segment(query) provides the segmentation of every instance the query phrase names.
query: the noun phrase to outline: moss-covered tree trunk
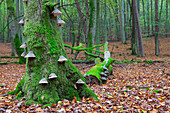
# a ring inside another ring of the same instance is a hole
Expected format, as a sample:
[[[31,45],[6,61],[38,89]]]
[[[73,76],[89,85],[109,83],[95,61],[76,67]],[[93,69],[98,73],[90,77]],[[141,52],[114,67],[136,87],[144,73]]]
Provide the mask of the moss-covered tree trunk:
[[[18,98],[25,97],[28,102],[38,103],[43,104],[51,104],[55,103],[60,100],[65,99],[72,100],[76,96],[78,100],[82,97],[92,97],[97,98],[93,91],[89,89],[86,84],[79,86],[75,84],[79,79],[86,80],[83,76],[69,60],[59,64],[58,60],[61,55],[67,58],[63,43],[57,23],[57,17],[54,17],[51,13],[54,9],[55,4],[51,2],[47,2],[47,0],[40,0],[38,3],[37,0],[28,0],[28,2],[24,4],[24,14],[25,12],[24,18],[25,22],[24,27],[24,31],[25,39],[27,43],[27,54],[29,51],[33,51],[36,57],[34,58],[26,58],[26,73],[17,87],[14,91],[7,93],[10,94],[14,94],[18,93]],[[46,78],[49,84],[44,85],[40,85],[39,82],[42,78]],[[50,80],[48,78],[51,73],[55,73],[58,77],[56,79]]]

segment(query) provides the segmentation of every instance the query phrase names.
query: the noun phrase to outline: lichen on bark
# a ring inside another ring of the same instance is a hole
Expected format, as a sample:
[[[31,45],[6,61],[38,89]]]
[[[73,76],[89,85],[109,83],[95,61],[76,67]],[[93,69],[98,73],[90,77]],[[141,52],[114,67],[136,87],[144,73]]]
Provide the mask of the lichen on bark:
[[[69,59],[65,62],[59,64],[58,60],[61,55],[67,58],[62,39],[60,35],[59,29],[57,25],[57,17],[52,16],[50,11],[54,10],[53,4],[49,1],[48,5],[46,0],[42,0],[41,3],[34,0],[29,0],[25,5],[24,10],[25,16],[24,14],[25,23],[23,32],[26,39],[27,45],[27,54],[29,51],[33,51],[36,57],[34,58],[26,58],[26,70],[21,87],[22,91],[20,95],[21,96],[25,97],[26,101],[32,103],[37,103],[45,105],[46,104],[53,104],[60,100],[65,99],[72,100],[75,96],[79,100],[83,97],[93,97],[97,100],[97,97],[92,90],[88,89],[87,85],[85,83],[82,87],[77,86],[77,90],[75,87],[77,80],[81,79],[85,82],[85,78],[83,76],[76,68]],[[46,78],[49,84],[44,85],[40,85],[39,82],[42,78]],[[51,73],[55,73],[57,76],[57,78],[52,80],[48,78]],[[10,92],[7,94],[15,94]]]

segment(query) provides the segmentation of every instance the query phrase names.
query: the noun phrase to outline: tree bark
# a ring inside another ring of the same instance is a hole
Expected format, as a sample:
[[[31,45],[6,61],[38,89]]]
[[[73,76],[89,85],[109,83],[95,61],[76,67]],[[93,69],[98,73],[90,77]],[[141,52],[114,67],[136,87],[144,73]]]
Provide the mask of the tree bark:
[[[76,4],[77,12],[78,10],[79,17],[82,23],[83,30],[85,38],[86,40],[86,32],[87,30],[86,31],[86,27],[87,29],[86,24],[83,13],[82,13],[79,2],[77,1],[79,0],[75,0]]]
[[[143,9],[143,13],[144,23],[144,30],[143,31],[145,35],[146,26],[145,13],[145,11],[144,0],[142,0]]]
[[[140,56],[142,57],[146,56],[144,54],[143,46],[143,42],[142,39],[141,30],[139,22],[138,12],[136,2],[137,1],[133,0],[133,5],[135,13],[135,17],[136,23],[138,34],[138,40],[139,44]]]
[[[96,45],[100,44],[100,34],[99,36],[100,30],[100,25],[99,20],[100,14],[99,16],[100,12],[100,4],[99,0],[97,0],[96,3]],[[99,47],[95,49],[99,51],[101,49]],[[100,55],[100,53],[95,53],[98,55]]]
[[[150,15],[149,11],[150,13],[149,8],[149,0],[147,2],[147,9],[148,13],[147,11],[148,15],[147,18],[148,16],[148,35],[150,35],[150,17],[149,19]]]
[[[18,93],[17,98],[24,97],[28,103],[51,104],[55,104],[57,101],[65,99],[72,100],[75,96],[79,100],[83,97],[93,97],[97,100],[97,97],[92,90],[88,89],[86,84],[80,86],[76,84],[77,80],[81,79],[85,82],[85,78],[83,76],[69,60],[59,64],[58,60],[61,55],[67,58],[66,51],[65,51],[63,43],[59,29],[56,25],[57,25],[57,17],[55,17],[50,13],[54,10],[54,6],[53,2],[44,0],[38,2],[35,0],[29,0],[24,6],[24,11],[25,15],[24,16],[25,22],[24,29],[24,33],[27,44],[27,53],[33,51],[36,57],[34,58],[26,58],[26,72],[24,76],[20,82],[17,87],[13,92],[9,92],[8,94],[14,94]],[[42,78],[46,78],[49,84],[43,85],[39,84],[39,82]],[[55,73],[57,76],[57,78],[52,80],[48,78],[51,73]],[[75,84],[77,87],[75,89]]]
[[[168,29],[169,25],[167,24],[169,24],[168,15],[168,1],[170,0],[166,0],[166,26],[165,24],[166,28],[165,26],[166,32],[166,37],[168,37]]]
[[[159,41],[158,37],[159,27],[158,12],[158,0],[155,0],[155,55],[158,56],[159,54]]]
[[[153,4],[152,0],[151,1],[151,29],[153,35]]]
[[[92,0],[90,0],[90,10],[89,21],[89,25],[88,36],[88,40],[87,38],[88,42],[87,44],[89,45],[87,46],[88,48],[93,47],[93,40],[92,39],[93,35],[93,31],[94,21],[93,22],[95,9],[94,5],[94,1]],[[92,51],[90,50],[87,52],[92,53]]]
[[[14,41],[13,41],[15,37],[16,31],[16,23],[15,22],[17,21],[13,20],[15,17],[14,3],[13,0],[7,0],[6,3],[7,1],[7,5],[8,15],[9,21],[12,21],[9,26],[10,30],[9,28],[10,38],[11,36],[10,40],[11,38],[11,47],[12,51],[11,56],[15,56],[15,52],[14,49],[15,51],[14,46]]]
[[[124,2],[124,0],[121,1],[121,4],[120,1],[120,0],[119,1],[119,8],[120,22],[120,27],[121,31],[122,43],[125,44],[126,42],[125,34],[124,27],[124,6],[123,8],[124,4],[123,6]]]

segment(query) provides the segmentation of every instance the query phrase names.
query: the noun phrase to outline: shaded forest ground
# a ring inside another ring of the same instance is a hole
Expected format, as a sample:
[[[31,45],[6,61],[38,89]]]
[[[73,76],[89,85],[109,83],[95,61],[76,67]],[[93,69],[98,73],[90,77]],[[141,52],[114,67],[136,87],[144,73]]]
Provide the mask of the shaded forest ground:
[[[9,102],[16,96],[0,97],[0,112],[5,112],[9,111],[14,112],[53,112],[51,111],[59,112],[64,111],[71,112],[69,111],[82,112],[109,112],[114,111],[121,112],[119,111],[132,112],[144,112],[148,111],[153,113],[160,112],[168,112],[170,108],[170,93],[170,87],[169,83],[170,79],[170,38],[160,38],[160,56],[154,56],[154,38],[150,39],[143,39],[144,49],[146,57],[142,58],[129,55],[131,54],[130,46],[130,41],[127,41],[126,45],[121,44],[121,42],[109,42],[108,48],[111,53],[111,57],[119,61],[126,60],[131,60],[132,58],[136,61],[140,60],[141,61],[147,60],[158,61],[166,61],[158,63],[159,62],[149,64],[144,62],[140,63],[131,63],[113,64],[113,75],[110,75],[107,83],[100,86],[96,85],[89,86],[97,95],[100,101],[100,102],[94,100],[90,98],[86,99],[82,99],[81,102],[76,102],[75,99],[71,101],[63,100],[57,104],[56,104],[51,107],[42,108],[42,106],[38,105],[21,105],[24,103],[24,99],[21,101],[17,101]],[[25,72],[25,64],[21,65],[15,64],[9,64],[5,65],[0,65],[0,94],[4,94],[14,89],[23,76]],[[4,44],[0,43],[0,56],[10,56],[11,53],[10,44]],[[87,66],[87,64],[75,64],[82,74],[85,74],[91,67],[83,69],[81,68]],[[19,58],[0,58],[0,62],[17,62]],[[75,56],[70,54],[71,50],[67,47],[66,49],[69,58],[73,58]],[[78,59],[85,57],[82,51]],[[72,43],[65,43],[70,45]]]

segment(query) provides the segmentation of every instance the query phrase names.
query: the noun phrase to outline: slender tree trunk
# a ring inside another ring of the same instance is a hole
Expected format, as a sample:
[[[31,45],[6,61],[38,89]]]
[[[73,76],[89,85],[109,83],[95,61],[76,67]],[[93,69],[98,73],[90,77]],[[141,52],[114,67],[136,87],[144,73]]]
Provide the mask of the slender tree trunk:
[[[75,0],[76,6],[79,16],[80,19],[82,23],[82,26],[84,34],[85,40],[86,38],[86,33],[87,29],[86,31],[87,26],[86,28],[86,23],[81,9],[80,6],[79,2],[77,1],[79,0]]]
[[[100,34],[99,36],[100,30],[100,25],[99,21],[100,13],[100,4],[99,0],[97,0],[96,3],[96,45],[100,44]],[[99,46],[98,48],[97,46],[96,50],[100,50]],[[95,53],[98,55],[100,55],[100,53]]]
[[[159,37],[158,39],[159,26],[158,13],[158,0],[155,0],[155,55],[158,56],[159,54]]]
[[[140,52],[140,56],[142,57],[146,56],[144,54],[143,46],[143,42],[142,39],[141,30],[139,22],[138,12],[136,2],[137,1],[133,0],[133,4],[135,13],[135,17],[136,23],[138,34],[139,48]]]
[[[161,17],[163,4],[163,0],[161,0],[161,6],[159,16],[158,15],[159,23],[158,32],[162,31],[161,30]],[[159,33],[158,34],[159,36]]]
[[[149,17],[150,17],[149,4],[149,0],[147,2],[147,9],[148,13],[147,11],[148,15],[147,17],[148,17],[148,37],[150,33],[150,18]]]
[[[15,50],[14,52],[15,48],[14,50],[14,44],[13,39],[15,38],[16,30],[16,25],[15,21],[12,21],[9,26],[10,26],[9,29],[10,27],[9,33],[10,31],[11,43],[11,47],[12,51],[11,56],[15,56]],[[7,5],[8,13],[9,21],[13,20],[15,16],[15,13],[13,0],[7,0]]]
[[[125,36],[124,25],[124,6],[123,8],[124,4],[123,6],[124,2],[124,0],[121,1],[121,4],[120,1],[120,0],[119,1],[119,9],[120,21],[120,25],[121,33],[122,43],[125,44],[126,42]]]
[[[92,40],[94,46],[94,42],[96,35],[96,22],[97,18],[96,17],[97,13],[96,9],[97,5],[96,2],[98,1],[94,0],[94,5],[95,9],[94,14],[94,19],[93,23],[94,23],[93,27],[93,31],[92,29],[93,33]]]
[[[144,23],[144,30],[143,31],[145,35],[146,26],[145,13],[145,11],[144,0],[142,0],[143,9],[143,13]]]
[[[90,0],[90,4],[88,5],[90,5],[90,9],[89,22],[89,28],[88,33],[89,31],[88,36],[88,44],[87,42],[88,46],[89,47],[93,47],[93,39],[92,41],[93,32],[94,20],[93,22],[95,9],[94,5],[94,1],[92,0]],[[90,49],[88,52],[92,53],[92,52]]]
[[[152,0],[150,0],[151,2],[151,30],[153,35],[153,9],[152,11],[153,7],[153,3]]]
[[[16,0],[16,17],[19,17],[19,0]],[[17,24],[17,31],[18,35],[20,36],[20,26],[21,25]],[[17,22],[19,22],[19,18],[17,18]],[[19,37],[20,39],[21,41],[22,39],[22,37]]]
[[[4,13],[3,24],[3,28],[4,28],[6,20],[6,10],[5,5],[6,7],[6,1],[4,1]],[[5,31],[4,29],[3,34],[4,41],[6,44],[7,40],[7,36],[5,36]]]
[[[106,0],[105,0],[104,7],[104,42],[107,42],[107,23],[106,19],[107,15],[106,6]]]
[[[20,16],[24,15],[23,0],[20,0]],[[22,42],[25,42],[25,39],[23,35],[23,27],[24,26],[20,25],[20,31],[21,29],[20,33],[21,31],[20,36],[22,40]]]
[[[116,17],[115,16],[115,20],[116,24],[115,22],[116,26],[116,36],[118,40],[121,40],[120,37],[119,33],[120,35],[120,30],[118,29],[120,29],[118,25],[119,23],[118,10],[117,0],[115,0],[115,5],[116,3],[115,10],[114,12],[116,13],[114,13]]]
[[[168,15],[168,1],[170,0],[166,0],[166,26],[165,24],[166,28],[165,26],[166,32],[166,37],[168,37],[168,33],[169,29],[168,31],[169,24]]]

